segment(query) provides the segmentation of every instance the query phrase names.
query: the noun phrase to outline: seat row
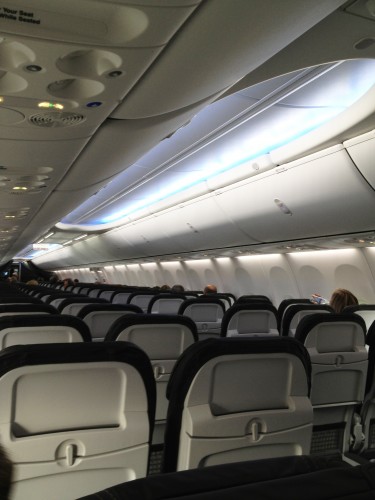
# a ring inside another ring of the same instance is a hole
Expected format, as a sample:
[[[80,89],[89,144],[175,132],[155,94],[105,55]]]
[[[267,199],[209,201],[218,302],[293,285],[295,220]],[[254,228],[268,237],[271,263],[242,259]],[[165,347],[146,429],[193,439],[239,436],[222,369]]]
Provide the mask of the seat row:
[[[364,323],[357,317],[351,327],[322,338],[316,329],[305,345],[293,338],[212,338],[186,346],[174,367],[172,345],[168,345],[171,354],[162,353],[161,344],[141,330],[138,341],[145,350],[134,344],[137,328],[128,333],[132,342],[118,342],[20,345],[7,348],[0,353],[0,418],[2,439],[15,464],[15,499],[24,498],[51,498],[51,488],[67,489],[68,500],[115,484],[146,475],[155,427],[165,424],[163,472],[204,467],[224,463],[310,453],[314,434],[319,437],[313,453],[349,451],[351,436],[351,419],[357,406],[364,402],[364,430],[374,418],[374,345],[371,332],[369,353],[364,347]],[[166,422],[160,418],[169,400]],[[328,430],[330,447],[322,446]],[[369,435],[366,453],[370,455],[372,442]],[[335,342],[339,342],[339,352],[334,351]],[[365,385],[367,372],[367,394],[365,398]],[[168,371],[173,368],[170,381]]]
[[[127,292],[96,288],[86,288],[90,295],[76,295],[71,292],[61,292],[45,287],[29,287],[28,291],[37,295],[43,301],[57,308],[60,313],[77,315],[83,306],[93,303],[107,304],[110,299],[112,304],[137,306],[144,312],[155,314],[180,314],[185,315],[193,319],[197,325],[198,331],[202,336],[220,335],[224,336],[243,335],[273,335],[294,336],[297,325],[302,318],[310,314],[318,312],[334,312],[330,306],[312,304],[309,299],[287,299],[282,301],[277,310],[267,297],[258,295],[245,295],[235,301],[235,297],[230,294],[212,294],[205,296],[190,298],[185,294],[160,293],[154,290],[133,292],[133,288]],[[375,318],[375,305],[362,305],[347,307],[345,312],[355,312],[364,318],[368,329]]]

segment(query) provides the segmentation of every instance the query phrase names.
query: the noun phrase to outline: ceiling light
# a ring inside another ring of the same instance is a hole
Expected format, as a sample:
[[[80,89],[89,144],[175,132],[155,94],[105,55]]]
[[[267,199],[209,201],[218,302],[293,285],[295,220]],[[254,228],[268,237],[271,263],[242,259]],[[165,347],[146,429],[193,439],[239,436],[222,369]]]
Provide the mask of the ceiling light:
[[[15,186],[11,189],[16,190],[20,190],[25,191],[29,189],[25,186]]]
[[[73,239],[76,241],[86,237],[87,235],[88,234],[84,234],[75,238]]]

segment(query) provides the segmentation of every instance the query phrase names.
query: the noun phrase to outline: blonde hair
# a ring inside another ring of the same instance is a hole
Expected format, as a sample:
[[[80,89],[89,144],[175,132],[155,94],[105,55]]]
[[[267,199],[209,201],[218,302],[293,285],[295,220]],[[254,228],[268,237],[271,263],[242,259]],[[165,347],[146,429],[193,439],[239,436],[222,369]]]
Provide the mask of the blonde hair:
[[[353,293],[348,290],[339,288],[335,290],[332,294],[330,301],[330,306],[334,309],[335,313],[341,313],[345,307],[354,305],[358,305],[358,300]]]

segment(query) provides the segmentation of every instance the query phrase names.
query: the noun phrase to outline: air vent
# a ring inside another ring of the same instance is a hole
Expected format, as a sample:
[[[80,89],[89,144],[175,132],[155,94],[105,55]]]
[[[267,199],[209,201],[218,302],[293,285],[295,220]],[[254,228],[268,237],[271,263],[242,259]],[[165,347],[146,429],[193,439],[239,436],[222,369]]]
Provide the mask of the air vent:
[[[63,112],[47,112],[49,113],[44,113],[33,115],[29,117],[29,121],[34,125],[41,127],[47,128],[60,127],[68,127],[78,125],[82,123],[86,120],[85,116],[79,114]]]

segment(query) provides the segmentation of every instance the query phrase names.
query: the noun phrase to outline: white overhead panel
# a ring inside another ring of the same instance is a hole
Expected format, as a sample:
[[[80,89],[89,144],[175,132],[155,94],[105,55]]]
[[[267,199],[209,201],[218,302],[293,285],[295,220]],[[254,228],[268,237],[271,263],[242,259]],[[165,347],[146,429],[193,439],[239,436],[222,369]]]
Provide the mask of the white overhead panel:
[[[183,108],[225,89],[244,76],[244,67],[249,72],[257,67],[293,41],[341,5],[344,1],[310,0],[285,0],[278,2],[271,0],[250,0],[218,1],[212,0],[203,3],[198,16],[193,16],[185,27],[183,37],[177,36],[173,43],[163,55],[162,59],[148,73],[113,116],[117,118],[141,118],[158,115]],[[208,25],[210,36],[206,37]],[[165,75],[171,75],[167,80]]]
[[[83,201],[82,196],[56,195],[59,185],[71,170],[76,170],[76,160],[101,125],[140,79],[199,5],[201,0],[141,1],[122,2],[97,0],[66,1],[50,0],[31,0],[27,2],[12,0],[1,3],[0,53],[0,165],[8,180],[3,179],[2,200],[9,210],[27,207],[28,215],[8,243],[8,254],[2,251],[3,259],[12,258],[20,249],[36,239],[44,231]],[[100,180],[110,177],[114,173],[103,174],[103,163],[92,162],[88,173],[81,171],[77,176],[87,188],[83,196],[92,196]],[[5,199],[4,194],[18,175],[18,169],[27,173],[28,180],[19,178],[18,195]],[[42,170],[48,169],[48,176],[43,185],[37,185]],[[29,196],[40,186],[40,196]],[[80,188],[78,184],[69,186],[73,191]],[[27,202],[21,201],[27,194]]]

